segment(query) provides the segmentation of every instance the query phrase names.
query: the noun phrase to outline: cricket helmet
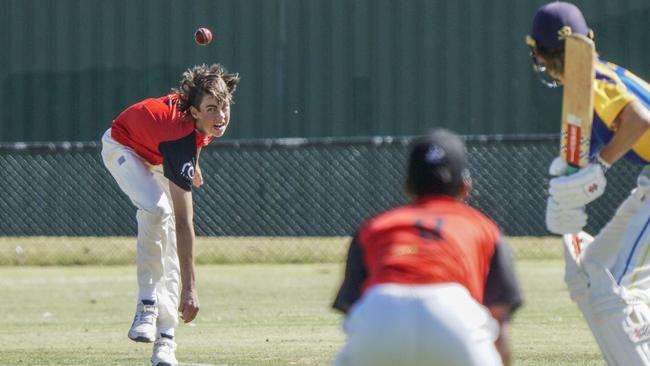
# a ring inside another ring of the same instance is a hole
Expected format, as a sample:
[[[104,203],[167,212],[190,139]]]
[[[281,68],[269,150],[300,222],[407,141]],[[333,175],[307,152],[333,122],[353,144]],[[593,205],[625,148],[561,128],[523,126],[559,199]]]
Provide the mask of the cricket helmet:
[[[537,10],[533,19],[531,33],[526,38],[527,44],[532,48],[556,49],[564,47],[564,41],[565,37],[571,34],[578,33],[593,39],[593,31],[589,28],[581,11],[573,3],[558,1],[546,4]]]
[[[594,38],[593,31],[588,27],[584,17],[578,7],[571,3],[559,1],[555,1],[547,4],[541,7],[537,10],[533,19],[531,33],[526,38],[526,43],[530,48],[530,52],[533,68],[539,80],[545,85],[552,88],[557,87],[561,85],[560,81],[549,75],[546,65],[538,62],[536,55],[542,51],[549,52],[556,54],[563,52],[564,44],[564,39],[571,34],[581,34],[592,39]]]

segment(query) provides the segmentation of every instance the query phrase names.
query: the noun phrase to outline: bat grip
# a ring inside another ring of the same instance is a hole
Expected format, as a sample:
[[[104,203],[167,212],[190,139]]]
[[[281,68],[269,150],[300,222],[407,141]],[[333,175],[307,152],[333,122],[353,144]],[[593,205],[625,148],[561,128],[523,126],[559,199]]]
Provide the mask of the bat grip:
[[[575,173],[579,171],[580,169],[581,168],[571,165],[569,165],[567,169],[567,175],[570,175]]]

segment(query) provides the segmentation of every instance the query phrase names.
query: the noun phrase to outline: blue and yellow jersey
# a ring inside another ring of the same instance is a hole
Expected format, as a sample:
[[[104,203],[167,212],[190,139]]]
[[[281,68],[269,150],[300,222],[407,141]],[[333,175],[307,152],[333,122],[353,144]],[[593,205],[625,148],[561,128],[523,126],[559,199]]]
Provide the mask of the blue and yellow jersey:
[[[614,123],[616,118],[626,105],[636,99],[641,102],[650,110],[650,85],[629,71],[617,65],[599,59],[595,66],[596,74],[594,84],[594,115],[592,131],[592,138],[591,153],[595,152],[610,141],[615,131]],[[631,162],[642,164],[650,164],[650,132],[646,132],[641,138],[624,157]]]

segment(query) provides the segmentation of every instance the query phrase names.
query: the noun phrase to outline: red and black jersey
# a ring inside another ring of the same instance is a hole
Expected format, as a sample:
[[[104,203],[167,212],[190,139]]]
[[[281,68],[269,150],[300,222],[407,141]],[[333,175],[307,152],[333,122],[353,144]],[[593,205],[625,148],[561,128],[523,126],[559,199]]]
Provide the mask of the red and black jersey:
[[[344,311],[369,288],[375,285],[387,283],[413,285],[443,283],[457,283],[463,285],[478,302],[487,305],[501,303],[509,304],[513,309],[520,305],[521,299],[513,268],[511,254],[507,245],[502,241],[499,229],[489,218],[468,205],[446,196],[434,196],[424,198],[412,204],[399,207],[374,217],[361,226],[354,238],[349,251],[345,278],[333,307]]]
[[[129,107],[113,120],[112,125],[111,136],[118,142],[135,150],[140,156],[153,165],[163,164],[164,173],[166,177],[183,189],[190,190],[196,159],[197,148],[208,145],[212,141],[212,137],[205,136],[196,130],[192,118],[186,113],[177,110],[178,97],[175,93],[163,97],[147,99]]]

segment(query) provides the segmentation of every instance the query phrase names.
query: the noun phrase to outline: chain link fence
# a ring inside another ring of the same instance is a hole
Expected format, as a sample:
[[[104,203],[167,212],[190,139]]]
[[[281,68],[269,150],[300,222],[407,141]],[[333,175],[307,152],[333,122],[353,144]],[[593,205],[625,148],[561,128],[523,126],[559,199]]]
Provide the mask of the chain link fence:
[[[376,138],[288,139],[215,142],[203,150],[201,160],[206,185],[194,191],[196,232],[200,239],[197,247],[198,261],[270,261],[277,257],[290,261],[341,259],[349,236],[366,218],[407,201],[402,190],[410,137],[380,137]],[[136,228],[135,209],[100,162],[100,143],[71,143],[0,144],[0,184],[5,188],[0,200],[0,264],[15,263],[48,264],[51,257],[61,257],[56,263],[119,263],[133,259]],[[529,136],[465,136],[475,188],[469,202],[492,217],[509,237],[540,237],[549,235],[544,226],[548,164],[557,154],[559,140],[557,135]],[[615,166],[608,174],[608,188],[604,196],[588,207],[589,219],[588,231],[595,232],[605,224],[632,187],[640,168],[624,162]],[[515,251],[520,255],[534,257],[545,251],[544,246],[524,245]]]

